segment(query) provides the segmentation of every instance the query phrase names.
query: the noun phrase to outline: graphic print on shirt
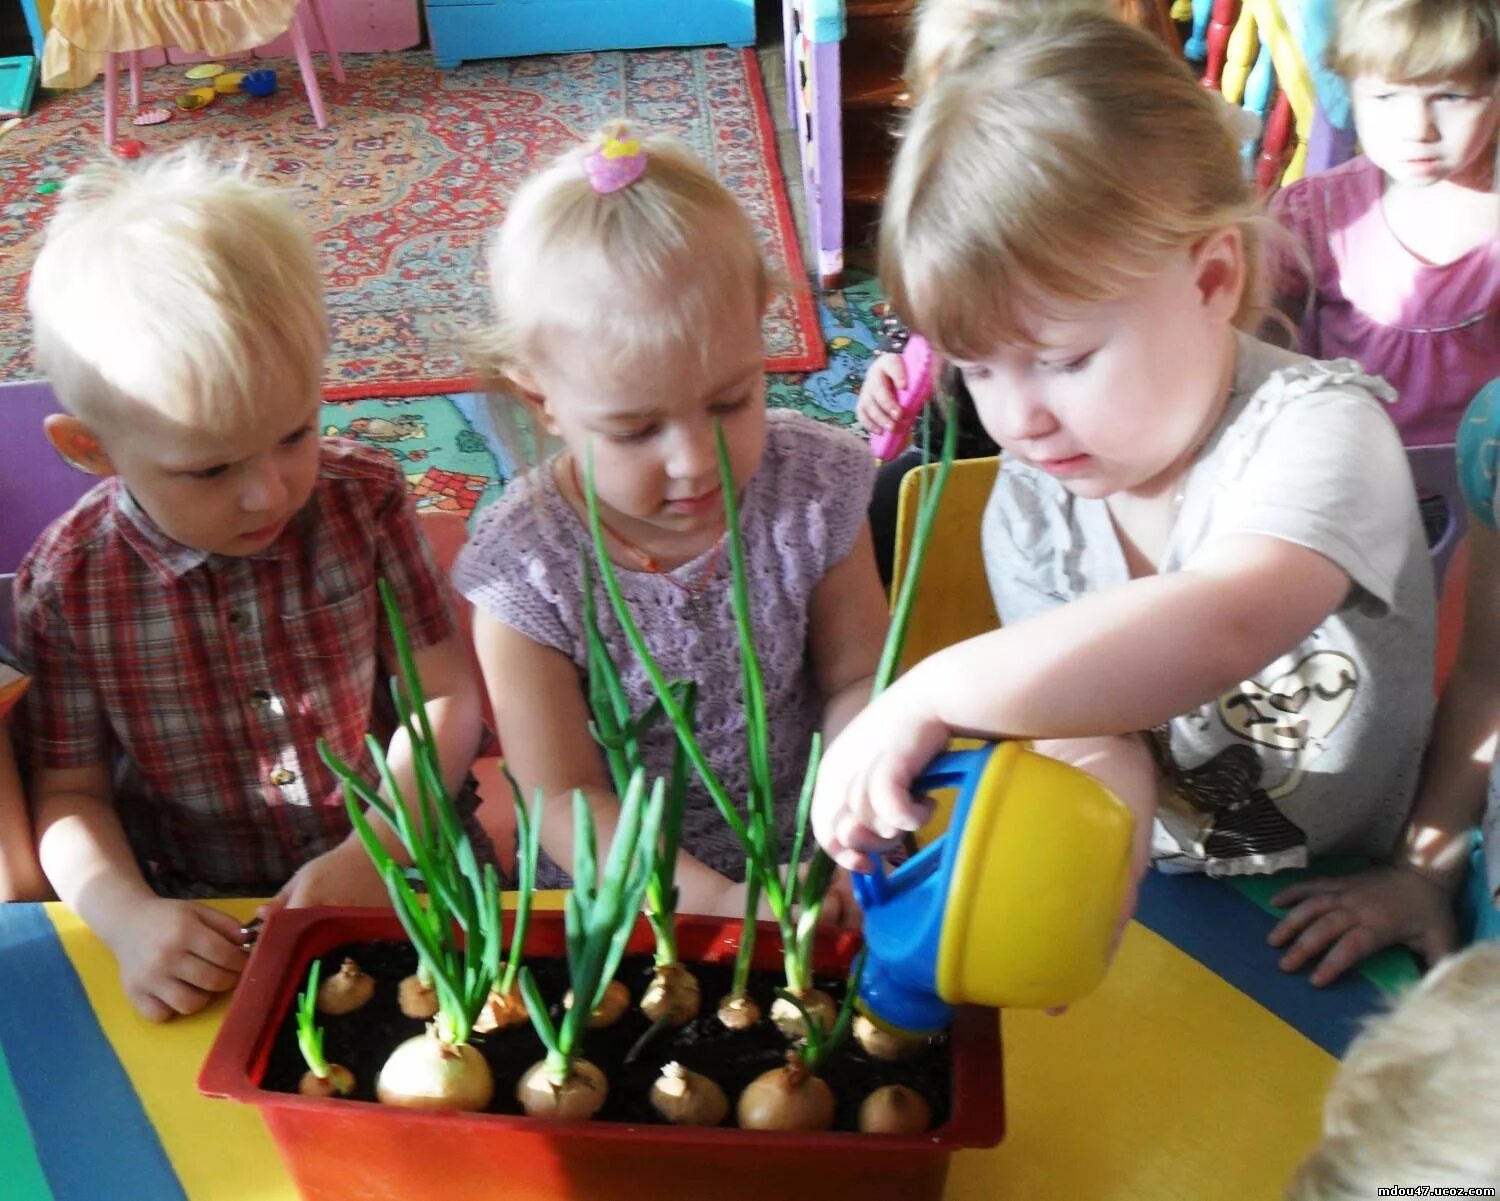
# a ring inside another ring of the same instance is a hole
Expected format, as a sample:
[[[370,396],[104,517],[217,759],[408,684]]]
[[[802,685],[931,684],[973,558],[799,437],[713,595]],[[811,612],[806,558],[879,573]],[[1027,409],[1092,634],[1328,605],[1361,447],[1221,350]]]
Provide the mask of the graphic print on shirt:
[[[1165,728],[1154,739],[1164,771],[1178,796],[1206,819],[1196,836],[1196,850],[1210,861],[1249,860],[1265,871],[1306,864],[1307,835],[1275,803],[1297,791],[1310,761],[1318,755],[1351,709],[1360,682],[1356,665],[1347,655],[1332,651],[1315,651],[1269,683],[1249,679],[1216,701],[1216,717],[1232,736],[1290,757],[1290,767],[1280,780],[1268,780],[1270,759],[1245,744],[1228,745],[1197,767],[1183,768],[1173,760]]]

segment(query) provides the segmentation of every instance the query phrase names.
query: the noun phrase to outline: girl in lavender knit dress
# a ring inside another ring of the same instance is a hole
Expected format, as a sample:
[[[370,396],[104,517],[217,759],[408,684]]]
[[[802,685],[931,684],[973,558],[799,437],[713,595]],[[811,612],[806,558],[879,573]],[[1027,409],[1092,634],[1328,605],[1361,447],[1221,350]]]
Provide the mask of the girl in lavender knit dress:
[[[813,731],[835,732],[866,699],[884,635],[885,607],[865,517],[874,463],[858,438],[792,413],[765,411],[760,324],[768,282],[755,232],[731,195],[697,162],[671,141],[630,138],[616,128],[564,158],[522,188],[491,250],[490,267],[498,319],[492,367],[533,420],[562,444],[562,451],[511,483],[504,497],[479,517],[455,570],[457,588],[475,605],[475,637],[507,759],[526,796],[543,790],[543,884],[563,882],[572,861],[571,792],[582,788],[604,832],[619,814],[600,751],[589,736],[582,561],[590,546],[580,475],[591,450],[609,554],[635,617],[666,676],[698,681],[698,740],[731,797],[744,798],[748,781],[738,655],[714,431],[721,424],[740,501],[752,613],[770,717],[771,761],[784,854]],[[743,911],[744,854],[696,778],[688,793],[677,873],[681,911],[737,915]],[[638,713],[654,696],[596,580],[597,620]],[[652,775],[670,771],[674,736],[663,722],[643,738],[643,759]]]

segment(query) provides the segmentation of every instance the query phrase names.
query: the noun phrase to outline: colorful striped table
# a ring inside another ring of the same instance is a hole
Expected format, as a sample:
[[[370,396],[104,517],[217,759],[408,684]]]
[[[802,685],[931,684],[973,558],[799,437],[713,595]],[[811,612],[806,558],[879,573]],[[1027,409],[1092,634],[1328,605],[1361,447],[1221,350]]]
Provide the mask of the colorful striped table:
[[[1362,1017],[1379,1006],[1378,993],[1358,978],[1321,991],[1279,973],[1263,938],[1271,919],[1238,892],[1214,880],[1151,875],[1110,977],[1096,994],[1061,1017],[1011,1012],[1003,1022],[1010,1131],[1000,1148],[956,1156],[947,1192],[956,1201],[1012,1197],[1035,1201],[1272,1201],[1317,1135],[1319,1105],[1339,1056]],[[63,906],[0,905],[0,1197],[5,1201],[295,1201],[296,1194],[256,1110],[198,1096],[193,1081],[221,1020],[222,1007],[159,1027],[140,1020],[121,995],[110,954]],[[255,902],[224,902],[225,910],[246,919]]]

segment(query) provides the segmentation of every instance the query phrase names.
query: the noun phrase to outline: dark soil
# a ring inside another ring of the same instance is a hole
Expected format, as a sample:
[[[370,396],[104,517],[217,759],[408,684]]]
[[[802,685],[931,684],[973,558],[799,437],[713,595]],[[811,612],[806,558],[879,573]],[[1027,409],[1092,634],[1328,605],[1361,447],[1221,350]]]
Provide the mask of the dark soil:
[[[730,1033],[714,1017],[717,1000],[730,990],[731,972],[727,966],[693,964],[702,989],[703,1015],[678,1030],[661,1029],[630,1065],[623,1058],[651,1024],[635,1006],[615,1026],[585,1033],[583,1056],[600,1068],[609,1082],[608,1099],[595,1120],[661,1124],[647,1096],[663,1064],[675,1059],[721,1084],[733,1105],[739,1094],[757,1075],[784,1062],[788,1042],[766,1017],[749,1031]],[[410,944],[395,942],[345,944],[322,956],[323,979],[337,972],[344,958],[353,957],[377,982],[373,1001],[347,1016],[321,1016],[327,1061],[349,1067],[358,1081],[357,1099],[374,1100],[374,1082],[381,1066],[397,1044],[422,1031],[423,1023],[402,1016],[396,998],[399,981],[416,970],[416,958]],[[951,1107],[951,1077],[947,1035],[939,1035],[917,1059],[892,1065],[868,1057],[851,1037],[828,1057],[822,1074],[839,1098],[835,1129],[856,1130],[858,1105],[870,1092],[884,1084],[901,1083],[920,1093],[931,1106],[934,1128],[947,1121]],[[474,1038],[493,1070],[496,1086],[489,1112],[521,1114],[514,1095],[517,1080],[545,1054],[530,1024]],[[271,1091],[295,1092],[305,1068],[297,1046],[294,1002],[281,1020],[261,1086]],[[560,1001],[567,988],[566,967],[561,960],[537,958],[528,962],[545,996],[554,1000],[554,1021],[560,1016]],[[650,956],[626,956],[617,974],[638,1003],[652,972]],[[752,972],[750,993],[767,1015],[782,977],[773,972]],[[843,979],[818,978],[815,983],[839,1001],[844,993]]]

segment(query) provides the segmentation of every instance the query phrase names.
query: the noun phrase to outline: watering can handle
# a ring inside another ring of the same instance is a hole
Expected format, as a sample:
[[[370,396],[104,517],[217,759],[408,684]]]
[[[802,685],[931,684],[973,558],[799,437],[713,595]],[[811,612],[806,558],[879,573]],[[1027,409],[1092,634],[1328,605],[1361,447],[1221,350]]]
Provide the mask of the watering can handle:
[[[959,784],[973,772],[975,758],[987,758],[993,747],[987,746],[982,748],[943,752],[930,761],[927,767],[911,782],[911,793],[917,795]],[[889,883],[883,859],[875,856],[873,869],[868,873],[853,873],[851,881],[856,897],[862,908],[867,909],[884,901],[889,893]]]

